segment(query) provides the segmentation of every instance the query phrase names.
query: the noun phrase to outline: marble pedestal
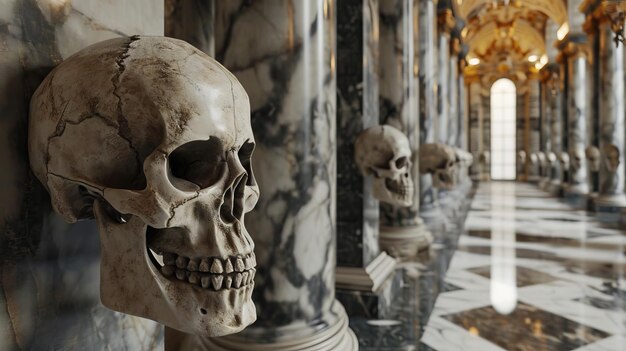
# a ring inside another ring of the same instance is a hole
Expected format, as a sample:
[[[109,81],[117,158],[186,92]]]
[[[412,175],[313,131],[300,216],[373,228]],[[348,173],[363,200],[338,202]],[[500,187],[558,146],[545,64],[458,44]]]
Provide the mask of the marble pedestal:
[[[379,240],[381,248],[389,253],[389,254],[402,260],[406,260],[416,256],[420,251],[427,250],[433,241],[433,236],[423,221],[419,224],[414,226],[398,227],[390,227],[380,226],[380,238]]]
[[[599,221],[603,223],[616,224],[622,221],[622,213],[626,211],[626,195],[622,194],[609,195],[599,194],[593,200],[593,208],[596,213],[596,216]]]
[[[572,206],[579,209],[585,209],[587,206],[587,200],[589,192],[586,184],[568,185],[563,186],[563,196],[566,202]]]
[[[360,289],[356,286],[352,285],[345,289],[338,284],[336,290],[336,297],[341,303],[345,307],[346,311],[351,318],[358,317],[362,317],[370,319],[386,319],[393,304],[394,300],[402,286],[402,277],[395,268],[395,259],[393,265],[394,269],[391,275],[385,275],[386,279],[379,284],[374,290],[368,287],[364,289]],[[339,270],[336,275],[339,277]]]

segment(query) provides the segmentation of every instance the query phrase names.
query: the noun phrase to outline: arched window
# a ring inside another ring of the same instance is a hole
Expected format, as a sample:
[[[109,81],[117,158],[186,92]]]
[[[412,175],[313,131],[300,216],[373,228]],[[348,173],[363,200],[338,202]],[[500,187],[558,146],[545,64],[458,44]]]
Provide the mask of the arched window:
[[[514,180],[516,175],[516,89],[515,85],[511,80],[503,78],[498,80],[492,85],[490,93],[491,99],[491,179],[496,180]]]

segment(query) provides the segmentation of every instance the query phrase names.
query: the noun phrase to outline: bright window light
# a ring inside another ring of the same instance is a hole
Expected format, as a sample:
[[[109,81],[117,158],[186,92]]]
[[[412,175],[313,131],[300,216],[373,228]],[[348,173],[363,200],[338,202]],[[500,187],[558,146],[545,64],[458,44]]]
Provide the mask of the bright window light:
[[[503,78],[496,81],[491,89],[491,179],[498,180],[514,180],[516,175],[516,89],[515,85],[511,80]]]

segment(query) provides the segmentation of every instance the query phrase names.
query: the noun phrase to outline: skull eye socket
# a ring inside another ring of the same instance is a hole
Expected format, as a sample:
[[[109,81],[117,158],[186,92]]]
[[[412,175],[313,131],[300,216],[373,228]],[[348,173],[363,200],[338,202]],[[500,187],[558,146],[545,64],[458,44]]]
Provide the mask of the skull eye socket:
[[[221,140],[214,138],[204,141],[193,141],[185,144],[179,147],[170,154],[169,159],[169,165],[172,175],[178,178],[194,183],[202,189],[208,187],[217,183],[223,174],[226,166],[225,155],[224,149]]]
[[[251,157],[254,151],[255,146],[254,142],[246,141],[241,147],[238,152],[238,156],[241,163],[243,167],[246,171],[248,175],[246,183],[247,186],[255,186],[256,184],[255,180],[253,176],[251,164]]]
[[[404,167],[408,164],[408,158],[405,156],[398,158],[395,162],[395,164],[396,168],[400,169]]]

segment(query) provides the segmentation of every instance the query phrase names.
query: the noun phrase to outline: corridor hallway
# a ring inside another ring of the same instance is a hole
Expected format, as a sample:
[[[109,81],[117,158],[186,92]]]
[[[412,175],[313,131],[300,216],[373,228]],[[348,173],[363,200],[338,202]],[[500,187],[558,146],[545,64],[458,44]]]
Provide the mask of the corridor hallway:
[[[626,350],[625,322],[626,318],[626,289],[624,285],[624,252],[625,240],[622,231],[603,227],[588,213],[574,209],[530,184],[507,182],[486,182],[479,185],[456,250],[452,257],[443,282],[445,289],[438,296],[424,330],[419,350],[464,351],[519,350],[524,351],[553,350],[599,351],[604,350]]]

